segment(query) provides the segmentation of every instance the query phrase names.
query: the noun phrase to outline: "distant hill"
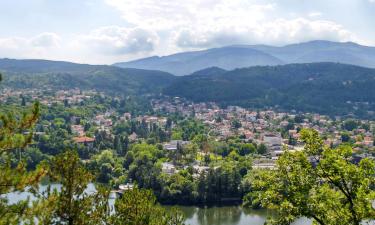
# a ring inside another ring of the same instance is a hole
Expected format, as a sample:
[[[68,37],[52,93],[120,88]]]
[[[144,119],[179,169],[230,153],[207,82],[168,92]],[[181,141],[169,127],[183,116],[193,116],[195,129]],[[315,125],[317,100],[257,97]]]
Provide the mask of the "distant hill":
[[[152,57],[128,62],[116,63],[115,66],[126,68],[130,68],[149,69],[165,71],[177,75],[186,75],[198,70],[201,70],[208,67],[219,67],[228,70],[259,65],[279,65],[295,63],[332,62],[356,65],[366,67],[375,68],[375,47],[362,46],[352,42],[310,41],[310,42],[288,45],[281,47],[262,45],[240,45],[217,48],[200,51],[186,52],[160,57],[156,56]]]
[[[196,71],[190,75],[180,77],[164,72],[152,70],[118,68],[113,66],[80,64],[42,60],[24,60],[0,59],[0,72],[4,74],[4,81],[0,85],[13,88],[45,88],[62,89],[78,87],[82,89],[94,89],[108,93],[132,95],[145,94],[157,94],[162,93],[167,95],[183,97],[198,102],[214,101],[222,105],[237,105],[258,108],[274,108],[284,110],[294,110],[308,112],[315,112],[332,115],[345,115],[352,114],[364,118],[375,118],[375,114],[371,114],[375,109],[375,69],[336,63],[320,63],[294,64],[271,66],[258,66],[231,70],[227,70],[217,67],[211,67]]]
[[[0,59],[0,72],[4,73],[4,83],[1,85],[18,88],[44,87],[59,88],[72,88],[77,87],[85,89],[96,89],[102,91],[128,94],[149,93],[160,92],[161,88],[175,80],[175,76],[165,72],[151,70],[131,69],[124,69],[112,66],[79,64],[67,62],[52,61],[44,60],[28,60]]]
[[[202,76],[217,75],[222,74],[227,72],[228,71],[218,67],[210,67],[208,68],[204,68],[206,69],[199,70],[191,74],[191,75],[198,76]]]
[[[333,63],[314,63],[310,64],[293,64],[278,66],[261,66],[239,69],[216,74],[206,71],[207,76],[200,76],[192,75],[181,77],[165,88],[163,93],[172,96],[184,97],[197,102],[215,101],[223,105],[237,105],[249,107],[262,108],[271,107],[286,110],[295,110],[309,112],[315,112],[333,115],[346,115],[352,113],[361,117],[370,117],[374,118],[375,116],[368,113],[368,111],[375,111],[375,69],[364,68],[356,66]]]
[[[164,71],[177,75],[185,75],[190,74],[198,70],[201,70],[208,67],[218,67],[227,70],[233,70],[231,69],[246,67],[260,65],[274,65],[283,64],[284,62],[273,56],[255,49],[232,46],[228,47],[218,48],[201,51],[181,53],[162,57],[153,57],[129,62],[113,64],[116,66],[126,68],[153,69]]]

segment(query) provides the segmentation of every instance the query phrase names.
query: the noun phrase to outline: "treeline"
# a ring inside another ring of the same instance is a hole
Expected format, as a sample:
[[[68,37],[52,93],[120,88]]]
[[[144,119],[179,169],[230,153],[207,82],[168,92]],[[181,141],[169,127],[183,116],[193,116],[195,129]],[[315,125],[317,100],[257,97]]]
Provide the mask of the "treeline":
[[[241,180],[251,168],[251,162],[250,158],[240,156],[236,154],[232,154],[233,156],[220,161],[216,165],[196,167],[191,166],[181,167],[178,172],[171,174],[162,172],[162,164],[167,158],[166,154],[155,146],[144,144],[133,145],[133,148],[129,151],[125,157],[124,166],[128,171],[128,179],[137,183],[139,187],[153,190],[159,201],[166,204],[208,204],[224,202],[230,199],[240,201],[243,193],[240,187]],[[200,167],[203,171],[197,171]]]

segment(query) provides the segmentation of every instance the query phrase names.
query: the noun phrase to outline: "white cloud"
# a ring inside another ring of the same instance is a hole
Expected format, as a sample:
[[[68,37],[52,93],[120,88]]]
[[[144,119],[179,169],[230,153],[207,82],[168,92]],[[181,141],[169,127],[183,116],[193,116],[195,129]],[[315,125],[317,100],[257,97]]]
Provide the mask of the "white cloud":
[[[214,47],[233,44],[260,43],[265,44],[276,44],[278,45],[312,40],[317,39],[337,41],[346,41],[356,39],[355,35],[341,26],[330,21],[318,20],[310,20],[301,18],[291,20],[281,19],[277,19],[271,22],[263,22],[253,25],[250,24],[246,26],[209,27],[198,30],[193,28],[188,29],[186,28],[180,30],[176,35],[175,39],[178,46],[183,47],[195,47],[199,48],[210,47]]]
[[[140,28],[128,28],[116,26],[109,26],[105,27],[102,27],[95,30],[86,35],[82,35],[78,38],[80,44],[92,50],[100,53],[112,55],[112,54],[116,55],[133,54],[141,52],[148,52],[153,51],[158,42],[159,38],[155,32]]]
[[[16,37],[0,38],[0,57],[28,58],[42,58],[50,56],[51,51],[58,49],[60,45],[60,38],[57,34],[53,33],[49,33],[45,32],[30,38],[20,37]]]
[[[47,47],[45,48],[54,47],[58,47],[61,39],[60,38],[57,34],[48,32],[44,32],[46,33],[42,33],[34,37],[30,40],[31,45],[37,47]]]
[[[102,64],[128,60],[153,55],[166,55],[181,51],[223,46],[234,44],[262,44],[281,45],[318,39],[325,39],[335,41],[353,41],[369,45],[341,24],[327,19],[328,13],[321,8],[317,7],[301,10],[287,6],[292,2],[261,0],[138,0],[101,0],[111,7],[109,13],[116,14],[113,9],[117,10],[121,16],[117,22],[103,20],[95,26],[87,26],[79,33],[67,32],[63,30],[58,34],[46,32],[30,37],[10,37],[0,38],[0,57],[27,58],[43,58]],[[121,24],[121,26],[108,26],[108,24]],[[93,5],[96,1],[90,1]]]
[[[4,57],[11,58],[32,58],[58,60],[69,60],[77,62],[101,64],[112,63],[118,61],[131,59],[135,57],[142,57],[155,49],[159,41],[159,37],[155,32],[140,28],[128,28],[116,26],[107,26],[95,29],[90,32],[68,36],[61,37],[55,33],[45,32],[29,37],[12,37],[0,38],[0,58]]]
[[[167,0],[140,0],[136,1],[132,0],[105,0],[107,4],[111,5],[121,12],[124,19],[131,24],[157,30],[166,30],[187,25],[206,26],[210,26],[218,23],[223,24],[236,24],[255,23],[259,20],[264,18],[266,12],[271,10],[276,6],[273,4],[256,4],[254,0],[245,1],[241,0],[233,0],[229,1],[223,0],[177,0],[173,1]]]
[[[167,0],[105,0],[107,4],[111,5],[121,12],[123,19],[130,24],[160,33],[167,34],[163,41],[168,43],[170,49],[187,48],[199,48],[214,47],[233,44],[274,44],[279,45],[305,41],[316,39],[326,39],[334,41],[356,41],[357,39],[354,34],[339,24],[328,20],[318,19],[323,15],[319,12],[314,11],[306,15],[306,17],[296,16],[293,18],[285,18],[279,13],[277,4],[262,3],[256,0],[233,0],[229,1],[223,0],[177,0],[173,1]]]

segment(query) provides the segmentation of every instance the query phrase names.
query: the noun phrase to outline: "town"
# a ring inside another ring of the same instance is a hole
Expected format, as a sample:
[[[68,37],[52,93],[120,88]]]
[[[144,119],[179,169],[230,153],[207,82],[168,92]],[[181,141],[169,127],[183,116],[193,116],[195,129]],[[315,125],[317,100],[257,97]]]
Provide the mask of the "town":
[[[204,127],[204,138],[218,142],[226,142],[230,139],[237,138],[243,143],[250,143],[257,147],[257,151],[251,148],[240,154],[244,155],[251,154],[253,159],[253,168],[274,168],[275,162],[284,151],[299,151],[303,149],[303,144],[300,140],[300,130],[307,128],[315,129],[324,140],[324,144],[331,147],[336,147],[343,143],[350,143],[353,147],[356,160],[367,157],[374,157],[375,150],[374,143],[375,122],[350,118],[331,118],[327,116],[311,113],[289,112],[278,112],[270,110],[254,110],[233,106],[222,108],[213,102],[205,103],[194,103],[178,97],[173,98],[164,96],[149,99],[151,110],[135,112],[125,111],[116,103],[120,102],[120,97],[111,97],[94,90],[85,91],[78,89],[56,91],[35,89],[17,90],[4,89],[1,93],[0,100],[9,103],[16,103],[18,98],[22,100],[21,104],[25,105],[26,98],[28,102],[38,101],[47,108],[53,108],[59,106],[69,112],[69,117],[64,117],[62,123],[67,124],[68,135],[74,143],[79,145],[87,151],[86,158],[101,151],[97,139],[115,142],[112,146],[119,145],[126,145],[128,149],[132,143],[139,143],[146,142],[155,144],[160,143],[167,152],[176,152],[180,148],[191,145],[192,139],[179,133],[179,121],[171,118],[180,115],[182,120],[189,118],[198,122]],[[198,173],[208,169],[210,157],[216,159],[228,156],[229,150],[219,150],[214,147],[200,144],[195,147],[196,155],[185,164],[178,163],[171,158],[162,163],[162,172],[169,174],[175,174],[182,168],[193,166]],[[81,112],[74,113],[72,109],[85,106],[87,102],[100,105],[100,102],[110,102],[110,104],[85,114]],[[117,138],[120,134],[119,130],[124,123],[131,124],[126,133],[126,138]],[[55,127],[55,123],[63,118],[52,118],[54,119],[44,121],[43,127]],[[159,130],[160,137],[150,141],[151,130],[155,129]],[[48,129],[41,129],[36,134],[40,140],[44,134],[49,136]],[[137,124],[142,127],[149,131],[136,128]],[[117,143],[122,140],[127,143]],[[204,163],[204,158],[209,156]]]

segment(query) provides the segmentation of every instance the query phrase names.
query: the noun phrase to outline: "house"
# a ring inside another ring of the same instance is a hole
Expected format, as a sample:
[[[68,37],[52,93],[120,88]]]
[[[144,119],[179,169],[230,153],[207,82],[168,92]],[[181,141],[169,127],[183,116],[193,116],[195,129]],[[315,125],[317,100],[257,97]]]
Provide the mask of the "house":
[[[131,117],[131,113],[124,113],[122,117],[120,117],[120,120],[126,121],[131,120],[132,116]]]
[[[178,171],[175,166],[171,163],[167,162],[163,163],[162,164],[162,172],[167,174],[172,175],[178,172]]]
[[[75,143],[79,144],[83,144],[88,147],[92,148],[95,140],[95,138],[94,138],[83,136],[79,137],[74,137],[73,139]]]
[[[195,172],[195,173],[199,174],[203,173],[208,172],[208,170],[211,168],[207,166],[194,165],[193,168]]]
[[[243,134],[244,134],[246,139],[249,140],[253,139],[254,137],[254,136],[253,132],[247,130],[247,131],[244,132]]]
[[[130,135],[129,136],[129,140],[132,142],[136,141],[138,137],[136,133],[134,132]]]
[[[373,141],[372,137],[367,136],[365,137],[364,138],[364,142],[363,140],[364,145],[369,146],[367,147],[372,147],[374,143],[374,139]]]
[[[85,135],[84,128],[82,125],[72,125],[71,128],[73,134],[79,136],[83,136]]]
[[[272,152],[271,151],[271,155],[273,160],[277,160],[284,152],[283,150],[277,150]]]
[[[164,149],[169,151],[173,151],[177,150],[179,144],[180,147],[181,145],[181,147],[190,143],[189,141],[175,140],[173,140],[168,143],[164,144]]]
[[[275,151],[281,151],[282,149],[282,138],[279,136],[272,134],[268,134],[263,137],[263,142],[267,147],[268,150],[272,152]]]

